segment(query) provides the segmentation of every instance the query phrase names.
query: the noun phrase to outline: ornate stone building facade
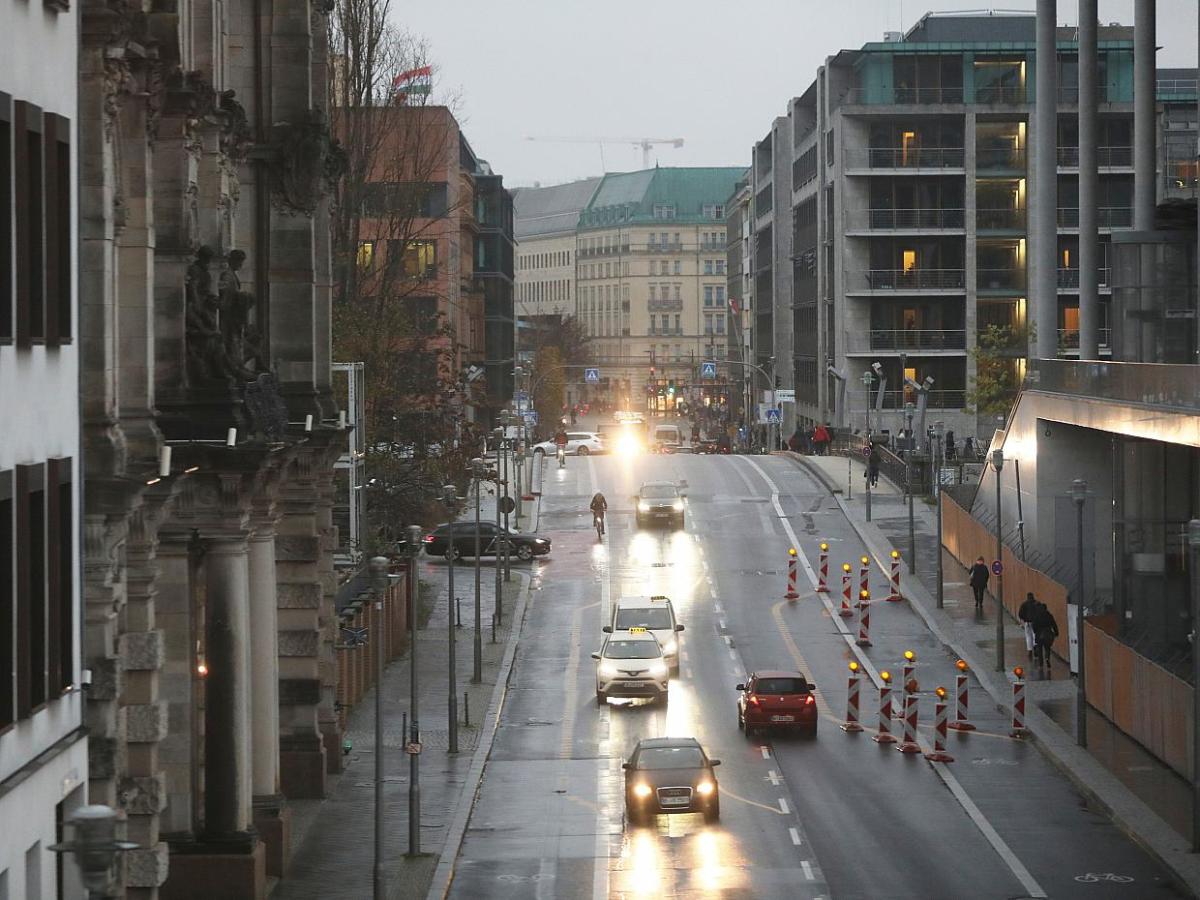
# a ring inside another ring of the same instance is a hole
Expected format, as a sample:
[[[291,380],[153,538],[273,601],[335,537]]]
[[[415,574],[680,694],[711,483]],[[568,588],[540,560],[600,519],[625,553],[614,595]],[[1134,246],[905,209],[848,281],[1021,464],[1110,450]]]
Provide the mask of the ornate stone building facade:
[[[262,897],[268,875],[284,876],[288,854],[288,799],[322,797],[326,774],[339,765],[341,742],[334,711],[332,466],[345,437],[330,390],[330,273],[327,189],[340,155],[326,124],[326,18],[320,3],[184,0],[169,6],[124,0],[83,0],[79,103],[81,292],[80,337],[84,463],[84,664],[93,673],[84,713],[90,736],[89,799],[116,807],[126,816],[128,837],[143,848],[125,855],[118,894],[129,897]]]

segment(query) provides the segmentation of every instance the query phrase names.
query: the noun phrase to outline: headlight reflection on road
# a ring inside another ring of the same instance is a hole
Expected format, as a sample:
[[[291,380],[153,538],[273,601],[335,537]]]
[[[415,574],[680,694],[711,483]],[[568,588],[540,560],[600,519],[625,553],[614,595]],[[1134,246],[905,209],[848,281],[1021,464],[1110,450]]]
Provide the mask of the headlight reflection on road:
[[[736,888],[743,887],[743,869],[730,864],[735,854],[733,838],[727,833],[709,828],[697,835],[694,845],[693,884],[701,892],[724,892]]]
[[[673,678],[669,688],[669,698],[665,718],[665,726],[658,736],[667,736],[690,735],[699,733],[701,723],[697,722],[695,690],[692,683]]]
[[[640,830],[634,836],[628,849],[630,862],[629,869],[630,877],[628,885],[636,895],[656,895],[660,892],[661,871],[664,861],[661,854],[656,835],[644,830]]]

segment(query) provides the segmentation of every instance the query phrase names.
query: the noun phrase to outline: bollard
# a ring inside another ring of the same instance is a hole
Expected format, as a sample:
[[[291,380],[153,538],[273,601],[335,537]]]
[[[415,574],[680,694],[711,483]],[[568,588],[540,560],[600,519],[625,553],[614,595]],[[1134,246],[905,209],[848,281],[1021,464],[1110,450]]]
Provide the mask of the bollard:
[[[1025,685],[1023,668],[1019,666],[1012,671],[1015,677],[1013,684],[1012,726],[1010,737],[1021,739],[1030,736],[1025,724]]]
[[[958,660],[956,664],[958,671],[956,678],[956,713],[955,720],[949,723],[948,727],[960,731],[970,731],[975,730],[975,726],[968,721],[968,684],[967,665],[964,660]]]
[[[880,704],[879,709],[879,722],[877,734],[872,738],[876,742],[882,744],[896,743],[897,739],[891,732],[890,723],[892,716],[892,710],[890,674],[887,670],[879,672],[882,683],[879,689]]]
[[[469,704],[469,693],[464,690],[463,697],[463,712],[464,726],[470,727]]]
[[[841,727],[846,733],[861,732],[863,728],[859,721],[860,674],[859,664],[855,661],[851,661],[848,665],[851,673],[849,677],[846,718]]]
[[[918,686],[915,676],[915,653],[910,650],[906,650],[903,655],[901,688],[903,693],[902,700],[896,705],[895,718],[903,718],[908,696],[916,694]]]
[[[829,547],[826,542],[822,542],[819,546],[820,553],[819,560],[819,574],[818,585],[816,589],[818,593],[828,593],[828,553]]]
[[[408,733],[408,713],[404,712],[402,715],[402,743],[407,744],[409,740]]]
[[[787,591],[784,597],[789,600],[796,600],[800,597],[796,589],[797,567],[797,551],[793,548],[789,548],[787,586]]]
[[[868,556],[864,555],[860,559],[860,591],[865,592],[869,591],[869,579],[870,561]]]
[[[908,754],[914,754],[922,752],[916,741],[918,718],[918,699],[915,694],[905,696],[905,711],[903,727],[904,739],[897,747],[900,752]]]
[[[927,760],[939,762],[953,762],[955,758],[946,751],[947,717],[947,705],[945,701],[946,692],[944,688],[939,686],[936,690],[937,698],[935,706],[934,745],[933,751],[924,755]]]
[[[854,615],[851,606],[852,574],[851,565],[848,563],[843,564],[842,587],[842,597],[841,606],[839,610],[839,615],[845,618]]]
[[[867,647],[872,645],[869,638],[870,618],[870,599],[869,592],[865,590],[861,592],[859,602],[859,632],[856,643],[859,646]]]
[[[903,600],[900,590],[900,552],[894,549],[891,553],[890,586],[890,592],[886,599],[888,602],[899,602]]]

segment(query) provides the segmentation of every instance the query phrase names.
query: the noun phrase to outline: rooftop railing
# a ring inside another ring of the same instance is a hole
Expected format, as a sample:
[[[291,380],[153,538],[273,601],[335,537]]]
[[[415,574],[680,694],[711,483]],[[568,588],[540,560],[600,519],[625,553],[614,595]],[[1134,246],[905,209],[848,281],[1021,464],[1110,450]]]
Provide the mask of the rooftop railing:
[[[857,353],[879,351],[906,352],[929,351],[965,350],[966,336],[965,330],[929,329],[871,329],[866,332],[860,330],[850,331],[847,335],[848,352]]]

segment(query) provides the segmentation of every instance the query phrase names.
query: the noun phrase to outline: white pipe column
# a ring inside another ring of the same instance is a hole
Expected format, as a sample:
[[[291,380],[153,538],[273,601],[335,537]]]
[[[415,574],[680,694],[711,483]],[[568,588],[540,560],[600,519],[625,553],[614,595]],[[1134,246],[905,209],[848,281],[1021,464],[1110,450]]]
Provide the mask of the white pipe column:
[[[275,798],[279,793],[279,761],[278,642],[275,537],[273,522],[257,527],[249,541],[250,626],[252,705],[252,763],[254,796]]]
[[[1034,120],[1035,124],[1034,201],[1032,238],[1033,288],[1032,294],[1035,307],[1036,339],[1036,357],[1054,359],[1057,355],[1057,99],[1056,38],[1056,0],[1038,0],[1036,10],[1036,86]]]
[[[1079,168],[1078,191],[1079,213],[1079,347],[1081,360],[1099,359],[1099,298],[1098,293],[1099,229],[1097,203],[1098,189],[1098,166],[1097,143],[1098,121],[1098,58],[1097,43],[1098,21],[1097,0],[1079,0],[1078,99],[1078,160]]]
[[[1135,231],[1148,231],[1153,229],[1156,200],[1156,72],[1155,68],[1156,14],[1156,0],[1136,0],[1134,28],[1134,197],[1133,226]]]

